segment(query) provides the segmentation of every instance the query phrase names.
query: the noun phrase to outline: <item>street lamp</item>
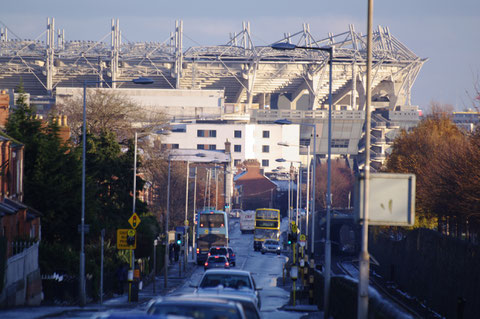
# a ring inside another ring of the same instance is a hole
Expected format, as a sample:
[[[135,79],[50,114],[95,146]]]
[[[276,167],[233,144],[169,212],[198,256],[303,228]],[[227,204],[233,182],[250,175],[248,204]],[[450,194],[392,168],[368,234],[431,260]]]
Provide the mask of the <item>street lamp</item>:
[[[171,165],[172,157],[178,157],[187,156],[189,155],[175,154],[168,154],[168,166],[167,189],[167,205],[166,212],[165,233],[166,243],[164,257],[164,287],[167,288],[168,278],[168,261],[169,257],[168,242],[169,217],[170,211],[170,189],[171,169]],[[188,205],[188,190],[189,168],[189,159],[186,160],[187,164],[186,193],[187,201],[186,205]],[[196,157],[205,157],[205,154],[201,153],[198,153],[193,155]],[[185,216],[185,221],[187,221],[187,209],[186,207]],[[186,244],[188,246],[188,240]],[[183,253],[186,255],[186,252]]]
[[[292,146],[296,147],[307,148],[307,179],[306,200],[306,236],[308,239],[309,231],[309,220],[310,194],[310,145],[297,145],[291,144],[284,142],[278,142],[277,144],[280,146],[288,147]]]
[[[86,89],[88,84],[96,84],[103,83],[107,82],[103,80],[99,81],[93,81],[85,80],[83,86],[83,115],[82,146],[82,184],[81,207],[81,242],[80,263],[79,278],[80,300],[80,305],[83,306],[86,304],[85,275],[85,254],[84,250],[85,234],[85,184],[86,150]],[[109,81],[112,82],[131,82],[135,84],[142,84],[142,85],[155,83],[154,81],[148,78],[142,77],[128,81]]]
[[[273,49],[282,50],[291,50],[300,49],[324,51],[329,53],[329,95],[328,128],[328,148],[327,171],[327,187],[326,202],[327,206],[326,213],[326,227],[325,250],[325,275],[324,298],[324,307],[325,317],[328,317],[329,313],[329,296],[330,288],[331,266],[331,251],[330,230],[331,218],[330,214],[331,206],[331,143],[332,127],[331,123],[332,117],[332,76],[333,70],[332,66],[333,62],[334,47],[313,47],[299,46],[289,43],[282,42],[284,43],[276,43],[271,46]],[[312,218],[313,224],[312,230],[314,228],[314,217]],[[315,143],[314,145],[314,155],[315,153]],[[313,205],[314,207],[315,200],[314,199]],[[317,163],[315,159],[314,164]],[[315,210],[313,210],[314,214]],[[314,173],[315,175],[315,168]]]
[[[312,260],[314,257],[314,251],[315,229],[315,205],[316,183],[316,125],[307,123],[298,123],[298,125],[305,126],[313,127],[314,132],[313,137],[313,158],[312,177],[312,181],[311,198],[312,202],[311,206],[312,218],[312,226],[311,243],[311,247],[310,251]],[[273,122],[276,124],[287,125],[294,124],[290,120],[284,119],[280,119]]]
[[[293,202],[293,186],[291,189],[291,171],[289,173],[289,181],[288,188],[289,186],[288,193],[288,210],[289,226],[293,218],[291,212],[291,207],[290,202]],[[296,204],[297,208],[296,212],[297,212],[295,220],[295,223],[298,224],[298,202],[299,204],[298,195],[299,195],[298,188],[299,180],[298,182],[299,176],[299,174],[297,174],[297,197]],[[290,162],[292,166],[293,163],[298,163],[300,169],[301,161],[295,161],[287,160],[283,158],[280,158],[275,160],[278,162],[282,162],[282,163],[286,162]],[[291,170],[291,166],[290,169]]]

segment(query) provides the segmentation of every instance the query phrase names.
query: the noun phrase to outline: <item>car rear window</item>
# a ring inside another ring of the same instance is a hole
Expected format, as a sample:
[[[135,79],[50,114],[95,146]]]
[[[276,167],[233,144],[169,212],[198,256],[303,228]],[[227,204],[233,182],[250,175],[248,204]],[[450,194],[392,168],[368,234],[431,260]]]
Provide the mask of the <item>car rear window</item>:
[[[200,288],[216,287],[222,285],[225,287],[233,288],[235,289],[246,288],[253,289],[251,284],[248,276],[240,275],[236,275],[210,274],[206,274],[200,284]]]
[[[217,256],[216,258],[209,257],[208,262],[211,263],[224,263],[226,262],[226,258],[222,256],[222,257]]]
[[[198,319],[214,319],[218,318],[233,319],[241,318],[241,315],[237,309],[232,305],[215,305],[213,304],[203,305],[199,302],[194,304],[170,303],[156,303],[148,310],[148,314],[161,315],[168,316],[172,315]]]
[[[227,249],[225,248],[212,248],[210,251],[211,255],[227,255]]]
[[[243,308],[247,318],[257,319],[261,319],[260,318],[254,304],[252,302],[242,301],[241,304]]]

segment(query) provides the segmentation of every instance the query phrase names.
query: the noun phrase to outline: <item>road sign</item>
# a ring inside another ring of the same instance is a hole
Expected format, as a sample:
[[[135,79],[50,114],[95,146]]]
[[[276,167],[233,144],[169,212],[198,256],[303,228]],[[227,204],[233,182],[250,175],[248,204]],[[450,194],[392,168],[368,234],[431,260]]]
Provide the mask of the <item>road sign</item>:
[[[368,218],[368,225],[399,226],[413,226],[415,221],[415,196],[416,178],[414,174],[382,173],[371,173],[370,178],[369,207]],[[355,207],[355,220],[358,222],[364,220],[364,192],[365,180],[363,175],[359,175],[356,180],[355,189],[356,198]]]
[[[132,249],[136,249],[136,231],[132,229],[117,229],[117,249],[125,249],[127,250]],[[131,241],[132,237],[134,238],[133,242]]]
[[[291,227],[292,233],[297,233],[297,226],[295,222],[293,221],[292,220]]]
[[[90,227],[90,225],[88,224],[84,224],[84,233],[89,233]],[[77,224],[77,228],[79,234],[80,233],[82,232],[82,228],[80,223],[78,226]]]
[[[299,243],[301,247],[304,247],[306,243],[306,238],[305,234],[301,234],[300,237]]]
[[[136,213],[135,214],[134,212],[128,221],[134,230],[135,229],[137,228],[141,221],[139,217]]]

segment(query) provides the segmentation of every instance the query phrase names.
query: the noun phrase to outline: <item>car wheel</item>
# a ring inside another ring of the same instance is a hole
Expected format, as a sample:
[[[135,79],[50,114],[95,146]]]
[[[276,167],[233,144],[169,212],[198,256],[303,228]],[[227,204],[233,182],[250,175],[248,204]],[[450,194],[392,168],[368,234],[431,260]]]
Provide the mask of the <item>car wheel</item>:
[[[265,254],[265,252],[263,251],[260,253]]]
[[[277,252],[277,255],[280,255],[280,252]]]

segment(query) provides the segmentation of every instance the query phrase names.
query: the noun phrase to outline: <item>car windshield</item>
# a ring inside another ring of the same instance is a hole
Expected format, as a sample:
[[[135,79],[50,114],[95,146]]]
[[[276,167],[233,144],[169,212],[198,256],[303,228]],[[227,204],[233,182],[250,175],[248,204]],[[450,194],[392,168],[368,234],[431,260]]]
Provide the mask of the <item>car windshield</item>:
[[[233,305],[217,305],[213,304],[203,305],[199,302],[194,304],[187,304],[177,303],[173,304],[169,303],[157,303],[151,306],[148,311],[148,314],[170,316],[168,315],[183,316],[198,319],[234,319],[241,318],[241,315]]]
[[[201,288],[209,288],[216,287],[222,285],[225,287],[237,289],[245,288],[252,289],[252,285],[251,284],[248,276],[246,275],[234,274],[236,275],[230,274],[227,275],[223,274],[206,274],[203,279],[199,286]]]
[[[265,241],[266,244],[271,245],[278,245],[278,242],[276,241],[270,240]]]

